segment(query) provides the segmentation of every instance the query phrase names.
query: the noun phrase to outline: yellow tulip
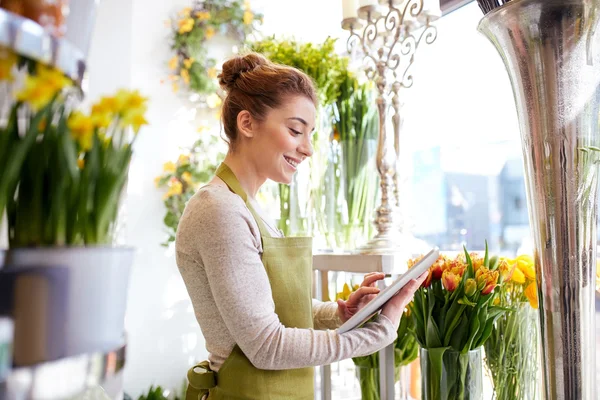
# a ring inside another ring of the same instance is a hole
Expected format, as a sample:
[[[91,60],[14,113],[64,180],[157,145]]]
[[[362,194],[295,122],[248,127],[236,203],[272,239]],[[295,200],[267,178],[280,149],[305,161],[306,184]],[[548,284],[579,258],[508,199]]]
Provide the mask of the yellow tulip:
[[[193,183],[192,182],[192,176],[190,172],[186,171],[182,174],[182,177],[183,181],[189,184]]]
[[[193,29],[194,25],[194,20],[190,17],[179,20],[178,23],[179,28],[178,31],[181,35],[182,34],[190,32]]]
[[[169,69],[174,70],[176,70],[179,64],[179,60],[177,56],[173,56],[169,61],[168,66],[169,64]]]
[[[206,104],[207,104],[209,108],[215,108],[219,107],[222,103],[222,101],[220,97],[217,94],[213,93],[206,98]]]
[[[190,80],[190,78],[189,71],[186,69],[182,69],[180,72],[181,77],[185,84],[189,84]]]
[[[174,173],[176,169],[176,165],[172,162],[166,162],[163,166],[163,171],[167,173]]]
[[[211,26],[209,26],[206,28],[205,35],[206,39],[209,39],[213,37],[215,33],[215,29]]]
[[[188,164],[189,162],[189,156],[185,154],[181,154],[178,159],[177,163],[180,165]]]
[[[74,111],[68,118],[67,125],[71,132],[72,137],[78,142],[80,147],[83,151],[87,151],[91,149],[93,144],[93,137],[94,125],[90,117],[78,111]]]
[[[254,18],[254,14],[250,11],[245,11],[243,15],[243,20],[244,24],[249,25],[253,22]]]
[[[195,15],[198,20],[202,21],[210,19],[210,13],[205,11],[198,11],[200,12],[196,12]]]
[[[524,274],[528,279],[532,280],[536,280],[535,269],[533,258],[527,255],[523,255],[516,258],[516,262],[517,260],[518,267]]]
[[[179,15],[185,17],[189,17],[191,13],[192,9],[191,7],[185,7],[178,13]]]
[[[512,275],[511,280],[516,283],[523,284],[526,282],[526,278],[524,274],[518,266],[517,264],[517,266],[514,270]]]
[[[531,282],[526,288],[524,292],[529,301],[531,306],[536,309],[539,307],[538,296],[537,287],[535,282]]]
[[[217,77],[217,72],[216,68],[212,67],[207,70],[207,76],[208,74],[209,78],[214,79]]]
[[[183,61],[184,66],[186,69],[190,69],[191,66],[195,60],[192,56],[191,58],[188,58]]]

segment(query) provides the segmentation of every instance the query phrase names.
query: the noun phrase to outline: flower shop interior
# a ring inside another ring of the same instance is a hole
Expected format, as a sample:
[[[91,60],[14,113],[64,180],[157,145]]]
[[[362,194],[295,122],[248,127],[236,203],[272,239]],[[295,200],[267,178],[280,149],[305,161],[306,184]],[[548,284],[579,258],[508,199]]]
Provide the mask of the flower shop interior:
[[[322,302],[350,301],[368,272],[384,272],[379,288],[389,285],[437,246],[427,277],[402,315],[394,342],[374,353],[314,366],[314,399],[420,400],[559,399],[598,400],[600,383],[600,270],[597,259],[598,165],[600,161],[600,0],[102,0],[0,0],[0,82],[2,97],[0,131],[0,399],[164,399],[229,398],[210,387],[197,389],[195,377],[214,373],[201,362],[210,358],[204,336],[176,259],[176,230],[189,199],[212,179],[228,151],[221,116],[226,93],[218,84],[224,61],[253,51],[273,62],[297,68],[312,78],[318,98],[310,159],[300,165],[289,184],[266,181],[255,198],[285,237],[312,237],[312,297]]]

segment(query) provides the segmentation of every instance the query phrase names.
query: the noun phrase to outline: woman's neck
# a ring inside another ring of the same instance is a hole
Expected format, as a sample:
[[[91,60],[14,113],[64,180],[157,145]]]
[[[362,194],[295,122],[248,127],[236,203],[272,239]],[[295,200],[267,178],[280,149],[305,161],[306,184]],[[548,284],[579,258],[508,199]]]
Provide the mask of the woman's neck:
[[[254,199],[259,189],[267,179],[260,176],[255,165],[242,154],[238,153],[232,154],[230,151],[226,156],[223,162],[231,169],[239,182],[241,187],[246,193],[249,198]]]

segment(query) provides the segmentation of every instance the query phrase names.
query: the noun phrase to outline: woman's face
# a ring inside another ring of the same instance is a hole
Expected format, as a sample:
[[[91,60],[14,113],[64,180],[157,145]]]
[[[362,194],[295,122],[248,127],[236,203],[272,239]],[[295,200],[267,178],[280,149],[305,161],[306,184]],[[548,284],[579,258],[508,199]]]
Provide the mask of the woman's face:
[[[298,95],[287,97],[279,108],[269,110],[264,120],[256,123],[256,132],[251,143],[251,150],[260,174],[266,178],[279,183],[289,184],[300,163],[313,154],[311,139],[315,124],[315,107],[311,100],[304,96]]]

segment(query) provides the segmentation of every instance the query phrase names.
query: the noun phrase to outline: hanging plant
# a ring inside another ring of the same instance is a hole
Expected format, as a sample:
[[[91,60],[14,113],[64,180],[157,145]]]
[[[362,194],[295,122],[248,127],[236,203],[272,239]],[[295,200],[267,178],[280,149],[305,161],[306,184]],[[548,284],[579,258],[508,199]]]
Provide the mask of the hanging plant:
[[[181,85],[198,94],[212,94],[218,89],[217,80],[216,60],[207,55],[207,41],[217,34],[225,35],[234,38],[242,45],[248,36],[256,32],[258,27],[262,22],[263,16],[251,10],[249,1],[232,0],[206,0],[204,1],[195,1],[192,7],[186,7],[178,13],[177,17],[168,22],[172,30],[172,48],[175,53],[169,62],[169,68],[172,72],[170,77],[175,93]]]

